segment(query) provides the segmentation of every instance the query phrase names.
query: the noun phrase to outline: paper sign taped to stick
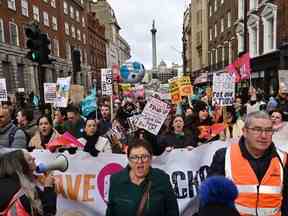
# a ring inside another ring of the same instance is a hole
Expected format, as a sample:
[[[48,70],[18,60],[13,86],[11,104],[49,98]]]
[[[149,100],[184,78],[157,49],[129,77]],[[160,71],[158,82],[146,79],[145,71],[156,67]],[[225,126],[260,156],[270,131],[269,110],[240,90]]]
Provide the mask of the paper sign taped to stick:
[[[231,75],[228,73],[223,73],[219,74],[215,73],[213,75],[213,95],[212,102],[215,104],[222,106],[228,106],[233,105],[234,100],[235,96],[235,77]]]
[[[6,86],[6,79],[2,78],[1,80],[0,78],[0,101],[8,101],[7,91]]]
[[[44,97],[45,103],[50,104],[54,104],[56,99],[56,83],[44,83]]]
[[[113,78],[112,69],[101,69],[101,85],[102,95],[111,96],[113,93]]]

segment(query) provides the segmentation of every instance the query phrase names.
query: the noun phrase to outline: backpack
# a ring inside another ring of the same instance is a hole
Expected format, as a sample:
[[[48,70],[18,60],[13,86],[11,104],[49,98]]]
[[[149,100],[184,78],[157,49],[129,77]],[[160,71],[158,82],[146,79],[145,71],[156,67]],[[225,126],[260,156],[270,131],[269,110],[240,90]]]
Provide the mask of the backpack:
[[[9,147],[11,147],[14,140],[15,135],[18,130],[21,130],[24,132],[26,141],[28,143],[30,139],[29,135],[24,131],[26,130],[22,130],[23,129],[17,127],[13,127],[10,132],[9,135],[8,139],[9,141]]]

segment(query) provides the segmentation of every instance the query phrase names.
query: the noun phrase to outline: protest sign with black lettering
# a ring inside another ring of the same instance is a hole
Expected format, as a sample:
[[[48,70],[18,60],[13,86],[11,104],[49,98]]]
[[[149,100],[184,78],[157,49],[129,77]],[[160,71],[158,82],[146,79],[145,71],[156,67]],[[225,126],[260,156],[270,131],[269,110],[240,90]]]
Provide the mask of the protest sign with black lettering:
[[[170,110],[170,108],[168,104],[160,100],[153,97],[152,96],[145,106],[140,118],[138,122],[137,121],[137,126],[146,130],[155,135],[157,135],[168,114]]]
[[[7,101],[8,99],[7,94],[6,83],[6,79],[2,78],[1,80],[0,78],[0,101]]]
[[[218,73],[220,74],[214,73],[213,76],[213,100],[212,98],[213,103],[221,106],[228,106],[233,105],[234,100],[235,96],[235,77],[232,76],[228,73]]]
[[[45,103],[49,104],[50,103],[54,104],[56,97],[56,83],[44,83],[44,97]]]
[[[101,69],[101,85],[102,95],[111,96],[113,93],[113,78],[112,69]]]

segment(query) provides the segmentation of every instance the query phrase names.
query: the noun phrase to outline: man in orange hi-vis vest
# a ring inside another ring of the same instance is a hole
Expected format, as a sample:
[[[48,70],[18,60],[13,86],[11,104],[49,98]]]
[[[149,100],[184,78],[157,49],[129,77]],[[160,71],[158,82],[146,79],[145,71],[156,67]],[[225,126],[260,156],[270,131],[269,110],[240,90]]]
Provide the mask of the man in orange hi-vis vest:
[[[239,194],[235,202],[235,206],[241,215],[272,216],[288,216],[287,180],[288,181],[286,160],[287,154],[277,149],[272,141],[273,130],[272,123],[268,114],[261,111],[249,113],[245,120],[245,124],[243,130],[243,134],[238,143],[232,144],[225,148],[219,149],[215,154],[209,171],[208,176],[215,175],[224,175],[233,181],[237,187]]]

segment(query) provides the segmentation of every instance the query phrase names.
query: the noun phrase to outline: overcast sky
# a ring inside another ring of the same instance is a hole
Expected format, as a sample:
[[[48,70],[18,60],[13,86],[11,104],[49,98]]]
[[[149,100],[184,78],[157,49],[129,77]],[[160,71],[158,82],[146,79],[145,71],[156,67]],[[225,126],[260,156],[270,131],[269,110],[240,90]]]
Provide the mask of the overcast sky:
[[[152,65],[152,38],[150,30],[151,31],[153,19],[155,19],[157,31],[156,37],[157,39],[157,63],[158,65],[162,58],[169,66],[172,62],[182,64],[182,59],[181,55],[182,49],[182,31],[183,15],[186,5],[185,0],[108,0],[108,1],[114,10],[116,17],[121,28],[120,34],[127,40],[131,48],[132,60],[139,61],[145,65],[146,69],[150,69]]]

